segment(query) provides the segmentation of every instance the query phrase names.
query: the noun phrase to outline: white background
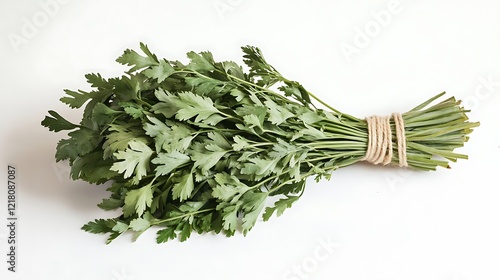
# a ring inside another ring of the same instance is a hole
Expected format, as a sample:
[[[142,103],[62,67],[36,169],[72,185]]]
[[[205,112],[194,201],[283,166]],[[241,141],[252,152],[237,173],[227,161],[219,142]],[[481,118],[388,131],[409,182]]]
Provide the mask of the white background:
[[[95,280],[164,279],[280,279],[447,280],[500,279],[500,187],[498,173],[500,150],[500,2],[492,0],[460,1],[420,1],[410,0],[342,1],[193,0],[179,1],[8,1],[2,0],[0,10],[1,153],[0,158],[0,224],[6,224],[6,164],[16,165],[18,172],[18,273],[7,272],[7,227],[0,226],[0,279],[91,279]],[[241,60],[240,46],[250,44],[261,48],[269,61],[287,77],[300,81],[307,88],[337,108],[360,117],[406,110],[442,91],[464,100],[472,120],[482,122],[462,151],[471,157],[452,164],[452,169],[433,172],[414,172],[359,164],[335,172],[330,181],[309,181],[304,196],[281,217],[258,223],[245,238],[240,233],[231,238],[212,235],[194,236],[184,243],[176,241],[157,246],[154,231],[146,232],[135,244],[127,234],[106,247],[104,236],[85,233],[79,228],[90,219],[116,216],[95,207],[106,195],[105,188],[67,179],[68,170],[64,163],[54,164],[55,144],[65,134],[54,134],[39,125],[47,111],[53,109],[74,121],[79,121],[82,112],[70,109],[58,101],[65,89],[88,89],[83,74],[97,71],[107,77],[119,76],[125,68],[113,61],[127,48],[137,49],[141,40],[161,57],[185,60],[185,52],[210,50],[218,60]],[[331,242],[331,248],[323,248],[325,243]]]

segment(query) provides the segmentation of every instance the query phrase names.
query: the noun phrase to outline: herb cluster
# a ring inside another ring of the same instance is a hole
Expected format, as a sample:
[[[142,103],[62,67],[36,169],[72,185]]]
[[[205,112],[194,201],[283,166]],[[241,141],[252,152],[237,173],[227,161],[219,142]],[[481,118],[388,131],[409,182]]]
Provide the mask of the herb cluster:
[[[84,230],[94,233],[109,233],[108,243],[127,231],[133,231],[138,236],[151,227],[158,227],[157,243],[177,238],[184,242],[194,232],[213,232],[233,236],[238,229],[245,235],[262,215],[265,222],[274,214],[279,216],[302,196],[307,177],[329,178],[333,170],[353,164],[363,158],[367,147],[367,126],[364,120],[339,112],[309,92],[298,82],[286,79],[267,62],[258,48],[247,46],[242,48],[247,71],[233,61],[216,62],[210,52],[188,52],[189,64],[160,59],[141,43],[142,54],[127,49],[117,61],[131,68],[123,76],[107,79],[98,74],[85,75],[93,90],[89,92],[65,90],[66,96],[60,99],[72,108],[84,108],[82,121],[78,124],[71,123],[54,111],[42,121],[43,125],[56,132],[67,129],[69,138],[60,140],[57,146],[56,161],[69,160],[72,179],[98,184],[111,181],[110,196],[97,206],[105,210],[121,209],[123,214],[113,219],[97,219],[83,226]],[[409,167],[432,171],[438,166],[448,167],[448,162],[467,156],[452,152],[456,148],[462,146],[475,123],[467,122],[466,112],[453,97],[431,105],[442,93],[402,115],[406,123],[407,153]],[[312,101],[327,106],[325,110],[316,108]],[[274,197],[274,204],[267,206],[268,197]]]

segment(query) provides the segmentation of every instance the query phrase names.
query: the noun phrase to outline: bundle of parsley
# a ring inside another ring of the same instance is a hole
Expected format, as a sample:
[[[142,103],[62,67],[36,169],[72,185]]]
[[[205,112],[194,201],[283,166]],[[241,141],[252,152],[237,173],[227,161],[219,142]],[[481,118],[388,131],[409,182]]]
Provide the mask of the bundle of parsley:
[[[161,243],[178,237],[183,242],[193,233],[221,232],[231,237],[239,229],[245,234],[253,227],[261,215],[266,222],[275,212],[278,216],[302,196],[307,177],[329,178],[332,171],[364,160],[369,143],[369,132],[367,121],[342,113],[323,102],[297,82],[285,78],[267,63],[258,48],[247,46],[242,48],[247,71],[233,61],[215,62],[210,52],[188,52],[189,63],[159,59],[142,44],[143,55],[128,49],[117,61],[132,68],[123,76],[107,79],[98,74],[86,75],[87,81],[95,89],[89,92],[65,90],[66,96],[60,99],[72,108],[85,107],[80,124],[70,123],[53,110],[41,123],[52,131],[69,130],[69,138],[60,140],[57,146],[56,161],[67,160],[71,167],[71,178],[99,184],[111,181],[110,196],[97,206],[105,210],[121,209],[123,214],[113,219],[97,219],[83,226],[84,230],[94,233],[110,233],[109,243],[126,231],[133,231],[138,236],[152,226],[159,228],[156,242]],[[405,162],[411,169],[434,170],[437,166],[448,167],[448,162],[467,157],[452,151],[467,142],[467,136],[478,123],[468,122],[467,113],[453,97],[437,102],[444,92],[401,115],[404,125]],[[395,151],[388,160],[398,163],[398,147],[394,120],[388,120],[390,143]],[[326,106],[325,110],[317,108],[313,101]],[[266,204],[268,197],[274,197],[273,204]]]

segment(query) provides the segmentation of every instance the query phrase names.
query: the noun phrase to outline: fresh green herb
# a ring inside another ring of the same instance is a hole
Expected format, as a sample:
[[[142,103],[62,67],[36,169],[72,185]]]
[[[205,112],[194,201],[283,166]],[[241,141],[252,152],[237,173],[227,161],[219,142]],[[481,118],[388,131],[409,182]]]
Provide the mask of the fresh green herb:
[[[363,159],[368,146],[368,130],[366,121],[340,112],[306,90],[300,83],[284,78],[275,68],[268,64],[258,48],[247,46],[242,48],[247,71],[233,61],[216,62],[210,52],[188,52],[189,63],[159,59],[142,43],[142,54],[127,49],[117,62],[131,67],[124,76],[107,79],[98,74],[90,74],[86,77],[93,90],[89,92],[65,90],[66,96],[60,99],[72,108],[84,108],[82,121],[74,125],[52,110],[41,123],[52,131],[68,130],[68,137],[57,144],[56,161],[67,160],[71,168],[71,178],[98,184],[110,181],[110,197],[103,200],[98,206],[105,210],[121,209],[123,214],[113,219],[97,219],[83,226],[84,230],[94,233],[110,233],[108,243],[127,231],[134,231],[137,237],[151,227],[158,228],[157,243],[177,238],[184,242],[193,233],[216,232],[231,236],[238,230],[246,234],[261,216],[266,222],[274,213],[278,216],[298,200],[304,191],[306,179],[312,175],[317,180],[330,177],[332,171],[355,163]],[[448,163],[467,156],[452,152],[468,140],[467,136],[478,123],[468,122],[466,112],[453,97],[435,103],[444,93],[436,96],[404,114],[408,166],[415,169],[434,170],[437,166],[448,167]],[[265,207],[269,197],[275,197],[274,205]],[[328,108],[319,110],[314,103]],[[398,160],[394,152],[394,163]]]

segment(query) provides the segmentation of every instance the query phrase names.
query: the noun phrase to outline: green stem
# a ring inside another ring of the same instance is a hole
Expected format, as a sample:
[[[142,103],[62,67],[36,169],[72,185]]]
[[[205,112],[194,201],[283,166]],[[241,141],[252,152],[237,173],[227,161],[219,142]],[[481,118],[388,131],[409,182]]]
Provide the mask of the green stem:
[[[214,208],[208,208],[210,209],[206,209],[192,212],[188,213],[178,216],[153,222],[152,225],[157,225],[168,222],[194,215],[198,214],[212,211],[217,210]]]
[[[149,108],[152,108],[153,106],[141,99],[136,99],[136,101],[137,101],[143,105],[144,105]]]
[[[345,114],[334,108],[327,103],[322,100],[312,93],[308,91],[307,90],[308,95],[321,104],[333,112],[337,113],[339,115],[347,118],[350,120],[358,122],[359,120],[359,119],[348,114]]]

